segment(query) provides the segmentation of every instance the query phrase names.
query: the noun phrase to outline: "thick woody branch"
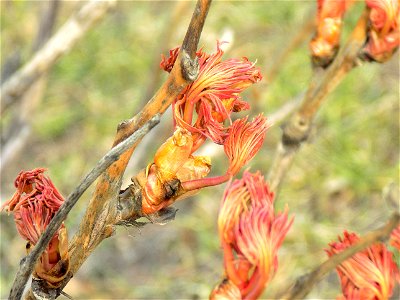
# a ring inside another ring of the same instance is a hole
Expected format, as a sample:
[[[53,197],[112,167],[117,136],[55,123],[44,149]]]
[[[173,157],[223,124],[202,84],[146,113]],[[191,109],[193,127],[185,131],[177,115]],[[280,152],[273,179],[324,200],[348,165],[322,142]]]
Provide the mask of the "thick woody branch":
[[[72,240],[69,248],[70,252],[71,270],[74,274],[90,254],[103,239],[111,235],[114,229],[115,222],[117,215],[117,208],[122,179],[125,170],[131,156],[137,145],[141,141],[137,141],[131,148],[121,155],[119,159],[106,170],[99,179],[94,193],[78,231]],[[199,69],[197,59],[195,55],[197,48],[200,36],[211,1],[199,0],[197,3],[180,52],[173,68],[169,76],[165,82],[153,97],[138,114],[134,117],[121,123],[118,127],[114,142],[114,146],[120,143],[156,114],[163,114],[172,102],[187,85],[197,78]]]
[[[62,26],[54,36],[48,41],[44,47],[35,54],[31,60],[5,82],[1,86],[0,98],[1,106],[1,114],[23,95],[28,88],[54,65],[60,57],[69,51],[83,36],[95,22],[105,15],[108,9],[116,3],[116,0],[108,0],[100,1],[92,0],[86,4]]]
[[[328,96],[357,64],[358,60],[358,55],[365,42],[368,14],[364,11],[346,45],[340,51],[332,64],[322,75],[317,71],[307,91],[299,108],[283,127],[283,132],[282,139],[278,146],[274,160],[268,176],[268,180],[273,191],[277,191],[282,181],[290,167],[297,152],[303,142],[307,140],[312,127],[312,123],[317,112],[324,101]]]
[[[397,211],[391,217],[386,225],[361,237],[357,244],[350,247],[339,253],[332,256],[322,264],[309,273],[298,278],[292,288],[285,294],[278,299],[304,299],[307,294],[311,291],[312,287],[324,277],[328,273],[335,269],[339,265],[351,257],[355,254],[376,243],[384,242],[389,238],[392,231],[397,227],[400,222],[400,215]]]
[[[70,211],[90,185],[97,179],[100,174],[115,161],[128,149],[135,143],[150,131],[153,127],[159,123],[160,115],[156,115],[140,129],[130,136],[123,142],[111,149],[96,165],[84,178],[81,182],[67,198],[54,217],[50,222],[44,233],[41,236],[38,242],[29,255],[22,259],[12,287],[9,296],[10,299],[20,299],[22,295],[25,286],[32,272],[36,262],[47,246],[50,241],[65,219]]]

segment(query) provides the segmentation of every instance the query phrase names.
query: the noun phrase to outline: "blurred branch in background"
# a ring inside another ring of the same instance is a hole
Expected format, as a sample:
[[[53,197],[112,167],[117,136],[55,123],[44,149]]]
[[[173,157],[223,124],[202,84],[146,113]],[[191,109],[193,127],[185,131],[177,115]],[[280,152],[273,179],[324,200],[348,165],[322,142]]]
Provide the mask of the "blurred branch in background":
[[[288,44],[284,47],[279,47],[279,52],[275,55],[271,65],[268,68],[266,74],[266,79],[268,83],[271,83],[282,68],[282,65],[293,50],[300,46],[305,40],[309,38],[312,32],[315,28],[315,9],[311,9],[310,11],[306,13],[304,22],[298,30],[294,30],[294,35],[288,38]]]
[[[35,109],[41,101],[47,82],[45,75],[44,75],[34,83],[21,95],[21,100],[17,107],[13,112],[14,116],[10,122],[8,122],[8,127],[1,132],[1,140],[2,150],[0,156],[0,174],[9,161],[15,159],[24,147],[31,132],[31,122]],[[59,8],[60,1],[58,0],[44,2],[48,7],[43,13],[41,17],[37,35],[32,47],[32,53],[34,53],[40,49],[50,37],[55,24]]]
[[[309,38],[312,32],[315,28],[315,9],[311,8],[305,15],[305,19],[300,26],[298,30],[293,30],[294,34],[287,39],[288,43],[283,48],[279,44],[279,49],[275,51],[275,54],[273,55],[274,59],[270,60],[268,64],[263,68],[267,70],[265,75],[266,81],[268,86],[275,80],[277,75],[282,69],[282,67],[290,54],[297,48],[307,39]],[[256,88],[252,90],[252,96],[254,105],[253,109],[257,112],[263,112],[264,107],[262,99],[266,97],[261,97],[262,93],[263,92],[259,90],[263,88],[261,87]],[[280,109],[279,111],[285,111],[284,107],[292,112],[291,105],[295,104],[291,102],[289,103],[283,104],[282,110]],[[275,121],[269,117],[270,124],[275,124]],[[300,100],[297,95],[296,99]],[[305,95],[301,94],[301,98]]]
[[[309,273],[298,278],[292,288],[287,292],[276,298],[283,299],[304,299],[307,294],[311,291],[312,287],[328,273],[334,269],[343,262],[355,254],[376,243],[388,240],[393,230],[397,227],[400,222],[400,214],[396,210],[392,215],[388,222],[384,226],[361,237],[357,244],[354,245],[331,257],[319,266]]]
[[[277,148],[275,157],[268,175],[268,180],[273,191],[277,192],[282,181],[289,169],[302,143],[307,140],[312,127],[312,122],[316,114],[322,103],[326,98],[337,86],[350,71],[357,65],[358,55],[365,42],[368,14],[365,9],[346,45],[342,48],[333,62],[326,71],[317,69],[299,108],[284,126],[283,131],[282,139]]]
[[[34,53],[40,49],[47,41],[51,36],[58,14],[60,5],[60,0],[51,0],[47,2],[48,8],[44,12],[41,18],[39,26],[38,33],[32,47],[32,53]]]
[[[67,53],[84,35],[91,27],[94,23],[103,17],[110,7],[116,4],[116,0],[97,1],[93,0],[86,4],[64,24],[52,38],[48,41],[44,47],[33,56],[33,58],[1,85],[0,99],[1,105],[1,114],[3,114],[9,107],[17,102],[30,86],[51,68],[61,56]]]
[[[17,49],[5,59],[1,66],[1,71],[0,84],[2,84],[20,67],[21,63],[21,54],[19,49]]]

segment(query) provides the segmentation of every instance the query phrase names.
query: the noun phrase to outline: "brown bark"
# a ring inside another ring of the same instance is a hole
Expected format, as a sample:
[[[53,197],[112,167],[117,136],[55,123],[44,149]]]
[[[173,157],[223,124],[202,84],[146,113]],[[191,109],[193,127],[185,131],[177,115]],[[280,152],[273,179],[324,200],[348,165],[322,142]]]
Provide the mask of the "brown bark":
[[[58,31],[32,58],[32,59],[6,81],[1,86],[0,100],[1,104],[1,114],[12,105],[17,102],[29,87],[55,64],[61,56],[68,52],[84,35],[93,24],[104,16],[108,9],[115,4],[116,0],[96,1],[93,0],[82,7],[80,11],[72,16]]]

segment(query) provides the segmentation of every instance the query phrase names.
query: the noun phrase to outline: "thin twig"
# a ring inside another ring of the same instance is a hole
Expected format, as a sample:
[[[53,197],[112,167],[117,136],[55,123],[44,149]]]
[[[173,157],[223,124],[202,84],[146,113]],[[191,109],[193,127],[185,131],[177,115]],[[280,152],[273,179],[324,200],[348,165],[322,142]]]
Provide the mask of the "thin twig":
[[[275,157],[268,176],[268,180],[273,191],[278,191],[279,187],[288,171],[298,150],[303,142],[307,140],[311,129],[313,120],[321,105],[326,98],[351,70],[356,66],[358,61],[357,57],[366,39],[366,28],[368,16],[367,11],[364,11],[357,24],[348,42],[340,51],[331,66],[322,74],[315,74],[314,78],[311,83],[298,110],[292,116],[284,127],[283,132],[282,139],[277,148]]]
[[[92,0],[81,8],[79,12],[73,15],[58,31],[46,44],[43,48],[36,53],[30,61],[5,82],[1,86],[0,98],[1,106],[1,114],[15,102],[20,98],[20,97],[32,84],[52,67],[61,56],[69,51],[83,36],[93,24],[103,16],[104,16],[108,9],[116,3],[116,0],[106,0],[102,1]]]
[[[85,191],[111,164],[119,158],[119,156],[150,131],[153,127],[159,123],[160,116],[156,115],[148,122],[124,141],[113,148],[108,152],[84,178],[71,194],[67,198],[51,221],[34,248],[26,257],[21,260],[20,267],[15,277],[9,296],[10,299],[20,299],[24,290],[24,288],[32,272],[36,262],[45,249],[52,238],[67,216],[70,211]]]
[[[312,287],[328,273],[335,269],[337,266],[357,253],[377,242],[384,242],[389,238],[392,231],[400,222],[400,213],[394,212],[387,224],[380,228],[365,235],[354,245],[337,254],[333,255],[327,260],[309,273],[299,277],[291,289],[282,296],[278,299],[304,299],[307,294],[311,291]]]

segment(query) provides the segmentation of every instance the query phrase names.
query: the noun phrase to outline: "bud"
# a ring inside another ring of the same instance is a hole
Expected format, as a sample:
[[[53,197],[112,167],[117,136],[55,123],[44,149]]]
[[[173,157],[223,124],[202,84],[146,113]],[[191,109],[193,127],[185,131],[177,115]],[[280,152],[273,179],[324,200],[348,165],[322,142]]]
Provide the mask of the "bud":
[[[64,200],[49,178],[44,176],[45,168],[38,168],[31,171],[21,171],[15,180],[14,184],[17,189],[12,198],[3,205],[0,209],[10,212],[19,210],[20,207],[26,205],[31,201],[35,202],[44,202],[47,207],[53,212],[57,211],[63,202]]]
[[[392,253],[388,251],[383,243],[376,243],[368,248],[357,253],[339,265],[336,269],[341,282],[343,295],[345,299],[389,299],[392,294],[396,279],[399,275],[399,271],[393,259]],[[343,238],[339,236],[339,241],[330,243],[329,248],[325,250],[329,256],[339,253],[358,242],[360,238],[354,233],[344,232]]]
[[[392,231],[390,238],[390,244],[398,250],[400,251],[400,225]]]
[[[269,127],[267,120],[263,115],[259,115],[250,122],[247,122],[247,117],[235,121],[230,128],[228,136],[224,144],[224,150],[229,160],[228,174],[234,175],[238,173],[242,167],[250,161],[260,149],[264,141],[266,131]]]
[[[177,174],[176,174],[178,179],[182,182],[199,179],[199,178],[203,178],[208,175],[211,169],[211,161],[209,157],[207,156],[193,156],[188,158],[182,167],[178,170]]]
[[[187,130],[177,127],[172,137],[168,138],[167,140],[157,151],[154,158],[154,163],[150,164],[146,169],[141,171],[135,178],[136,182],[142,187],[142,213],[147,214],[153,213],[171,204],[179,198],[183,200],[183,193],[180,183],[183,181],[200,179],[206,176],[209,172],[211,168],[211,163],[209,157],[197,156],[191,156],[193,144],[192,134]]]
[[[261,295],[267,283],[271,280],[277,269],[277,252],[294,219],[288,220],[287,208],[284,213],[275,214],[273,204],[273,195],[260,173],[252,174],[246,171],[241,180],[236,180],[227,187],[222,202],[218,219],[219,233],[224,254],[224,261],[226,277],[226,281],[238,288],[242,299],[255,299]],[[212,294],[214,295],[219,286]]]
[[[223,144],[224,140],[227,135],[228,128],[224,125],[225,120],[230,120],[231,113],[247,109],[249,109],[249,105],[241,99],[239,94],[245,89],[254,83],[259,82],[262,78],[260,71],[255,65],[246,58],[222,60],[223,51],[220,47],[220,43],[217,43],[217,52],[210,55],[201,50],[196,53],[199,60],[199,73],[198,78],[181,93],[173,103],[173,109],[175,121],[177,125],[188,130],[195,136],[195,140],[201,136],[205,136],[219,144]],[[170,56],[168,59],[164,58],[161,64],[166,71],[170,71],[175,60],[176,60],[178,48],[170,51]],[[195,120],[192,120],[195,116],[194,112],[198,113]]]
[[[150,214],[163,208],[167,204],[163,202],[165,202],[167,197],[168,189],[168,182],[163,180],[157,167],[155,164],[150,164],[146,169],[141,171],[135,178],[138,183],[142,188],[142,212],[146,214]],[[170,179],[171,181],[174,179]]]
[[[340,44],[340,37],[344,14],[352,1],[348,0],[318,0],[317,21],[317,26],[316,33],[310,44],[313,63],[316,66],[327,67],[334,59],[338,51]]]
[[[158,172],[161,174],[163,182],[174,178],[176,174],[181,167],[187,160],[192,152],[193,140],[191,133],[188,131],[179,127],[177,127],[172,137],[168,138],[164,144],[160,146],[156,153],[154,157],[154,163],[158,168]]]
[[[40,168],[30,171],[21,171],[15,181],[15,186],[17,189],[12,198],[2,206],[2,210],[13,213],[17,229],[21,237],[28,242],[26,248],[29,254],[32,247],[36,245],[39,239],[60,207],[64,200],[49,178],[43,174],[45,169]],[[68,241],[67,232],[64,224],[62,224],[43,253],[35,267],[34,276],[44,279],[52,288],[58,287],[67,274],[69,269]]]
[[[238,287],[234,285],[230,280],[224,279],[219,285],[214,288],[210,295],[210,300],[240,300],[242,299],[240,291]]]
[[[252,159],[262,146],[265,137],[265,133],[268,128],[266,118],[261,115],[259,115],[250,122],[247,122],[247,117],[235,121],[229,129],[229,134],[225,141],[224,148],[226,154],[229,160],[229,166],[227,172],[223,175],[192,180],[182,182],[183,189],[187,191],[191,191],[210,186],[218,185],[228,181],[239,172],[242,167]]]
[[[370,8],[369,20],[370,20],[367,43],[362,51],[364,56],[368,59],[376,61],[381,63],[387,61],[399,47],[400,41],[399,23],[400,7],[398,0],[366,0],[367,7]]]

